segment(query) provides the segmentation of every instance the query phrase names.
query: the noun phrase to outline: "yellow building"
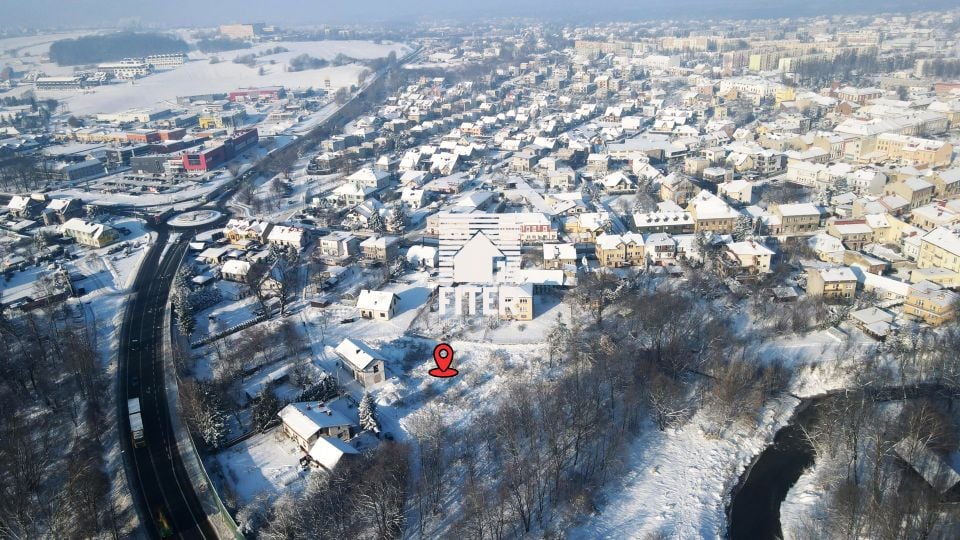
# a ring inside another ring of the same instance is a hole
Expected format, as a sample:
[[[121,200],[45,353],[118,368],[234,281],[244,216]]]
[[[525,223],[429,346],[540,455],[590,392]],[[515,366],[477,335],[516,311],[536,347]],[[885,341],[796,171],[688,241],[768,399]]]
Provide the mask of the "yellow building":
[[[810,235],[818,231],[820,227],[821,213],[818,207],[810,203],[796,203],[792,204],[772,204],[770,210],[772,217],[769,223],[769,234],[776,236]]]
[[[734,230],[737,221],[742,215],[731,207],[724,201],[711,193],[706,191],[702,191],[687,205],[686,209],[694,219],[696,232],[714,232],[722,234],[731,234]]]
[[[919,268],[941,268],[955,272],[960,272],[960,238],[949,230],[945,228],[937,228],[923,236],[921,240],[919,256],[917,260]]]
[[[634,233],[629,233],[622,235],[603,234],[596,238],[596,255],[601,265],[605,267],[615,268],[629,266],[643,265],[645,261],[645,245],[642,235]]]
[[[952,319],[955,315],[955,310],[960,299],[960,295],[949,290],[940,288],[940,286],[930,282],[921,282],[911,287],[903,308],[905,314],[922,320],[928,324],[938,326]]]
[[[927,167],[940,167],[949,165],[952,158],[953,147],[949,142],[927,139],[892,133],[883,133],[876,137],[876,151],[883,153],[890,160],[898,160],[903,163],[916,166]]]
[[[776,90],[775,95],[775,101],[778,105],[783,102],[788,101],[794,101],[796,98],[796,92],[794,88],[790,87],[784,87]]]
[[[528,283],[514,286],[501,286],[499,290],[499,317],[506,320],[523,321],[531,321],[534,317],[534,304],[533,285]]]
[[[848,267],[837,267],[835,268],[810,268],[807,272],[807,294],[811,296],[820,296],[829,300],[844,300],[851,299],[855,296],[857,284],[856,275]]]

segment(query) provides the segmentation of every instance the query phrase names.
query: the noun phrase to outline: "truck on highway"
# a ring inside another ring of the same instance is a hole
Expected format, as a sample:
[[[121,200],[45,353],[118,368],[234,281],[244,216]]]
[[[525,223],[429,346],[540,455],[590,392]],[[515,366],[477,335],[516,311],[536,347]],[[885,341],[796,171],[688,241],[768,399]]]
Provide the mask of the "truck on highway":
[[[128,414],[133,445],[138,448],[146,446],[144,435],[144,431],[139,398],[132,398],[128,400]]]

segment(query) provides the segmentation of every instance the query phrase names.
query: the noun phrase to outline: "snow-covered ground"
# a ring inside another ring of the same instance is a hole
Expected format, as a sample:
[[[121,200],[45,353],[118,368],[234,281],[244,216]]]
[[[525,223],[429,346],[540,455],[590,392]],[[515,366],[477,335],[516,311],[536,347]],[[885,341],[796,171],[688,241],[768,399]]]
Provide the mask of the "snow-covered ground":
[[[411,49],[405,44],[377,44],[366,41],[319,41],[315,42],[272,42],[260,44],[251,48],[212,54],[192,53],[188,62],[173,69],[157,72],[135,81],[111,84],[81,92],[55,92],[50,95],[66,102],[73,115],[115,112],[133,108],[159,106],[174,106],[178,96],[228,92],[239,88],[263,86],[283,86],[289,89],[302,88],[326,89],[329,85],[333,89],[359,84],[358,77],[367,67],[356,64],[295,72],[287,71],[291,59],[304,54],[317,58],[331,60],[340,53],[360,60],[386,57],[393,50],[400,57]],[[258,57],[254,67],[233,62],[234,58],[251,54],[256,55],[274,47],[285,47],[288,52]],[[56,74],[69,74],[73,68],[44,64],[41,68]],[[211,57],[218,57],[219,62],[211,64]]]
[[[264,433],[255,435],[218,454],[214,458],[220,472],[227,481],[230,490],[239,505],[248,504],[259,495],[277,494],[298,486],[307,473],[299,466],[299,460],[302,454],[295,442],[282,434],[278,428]]]
[[[622,485],[611,486],[599,514],[570,532],[569,538],[644,538],[659,534],[672,538],[722,538],[726,527],[725,496],[741,473],[789,418],[797,401],[791,398],[785,398],[768,406],[762,413],[759,427],[734,425],[719,438],[708,436],[700,427],[704,420],[700,412],[681,429],[660,432],[651,423],[634,442],[626,458],[631,471],[623,477]]]

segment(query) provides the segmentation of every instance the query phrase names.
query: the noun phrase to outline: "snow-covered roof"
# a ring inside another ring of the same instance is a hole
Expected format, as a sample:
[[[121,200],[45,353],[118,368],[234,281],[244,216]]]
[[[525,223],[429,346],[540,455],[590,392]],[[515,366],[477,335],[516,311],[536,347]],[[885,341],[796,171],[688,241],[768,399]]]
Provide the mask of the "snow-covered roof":
[[[953,233],[948,229],[940,227],[923,236],[923,241],[945,250],[953,254],[960,256],[960,237]]]
[[[336,347],[335,352],[355,369],[359,371],[364,371],[373,364],[378,361],[383,361],[379,354],[361,340],[348,338],[345,339]]]
[[[221,274],[238,275],[245,276],[249,271],[252,265],[248,262],[235,259],[231,259],[224,263],[221,269]]]
[[[300,402],[288,404],[278,414],[283,423],[303,439],[308,440],[318,433],[322,429],[340,426],[350,426],[354,424],[347,417],[333,409],[325,406],[320,402]]]
[[[267,238],[271,242],[282,242],[301,243],[304,235],[304,229],[296,227],[284,226],[279,226],[279,225],[272,228]]]
[[[543,244],[543,257],[544,261],[561,260],[576,260],[576,249],[574,244],[564,243],[560,244]]]
[[[328,470],[332,471],[336,466],[344,455],[356,455],[360,452],[348,443],[338,438],[326,437],[319,437],[310,449],[308,453],[311,459]]]
[[[360,309],[379,311],[388,311],[397,295],[395,293],[382,291],[361,290],[356,306]]]
[[[94,238],[97,238],[102,235],[105,231],[110,229],[108,226],[100,223],[90,222],[84,220],[80,218],[72,218],[61,226],[61,232],[72,231],[89,235]]]
[[[774,252],[762,244],[752,241],[745,241],[741,242],[735,242],[727,245],[728,249],[737,256],[770,256],[774,255]]]

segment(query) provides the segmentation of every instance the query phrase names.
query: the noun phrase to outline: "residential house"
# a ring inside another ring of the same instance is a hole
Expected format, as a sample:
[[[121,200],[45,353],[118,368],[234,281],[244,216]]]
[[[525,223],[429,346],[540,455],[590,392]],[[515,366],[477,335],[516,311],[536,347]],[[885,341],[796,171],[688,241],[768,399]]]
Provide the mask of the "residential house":
[[[955,197],[960,194],[960,167],[955,167],[950,169],[941,171],[933,175],[929,180],[934,184],[936,197],[945,198]]]
[[[534,303],[533,284],[528,283],[519,285],[504,285],[499,288],[499,315],[501,319],[517,321],[531,321],[534,317]]]
[[[362,241],[359,245],[363,258],[369,262],[375,262],[388,263],[397,257],[398,253],[400,238],[391,236],[382,236],[374,235]]]
[[[735,181],[727,181],[717,185],[718,194],[725,197],[730,200],[750,205],[752,201],[752,185],[749,181],[743,180],[737,180]]]
[[[667,211],[665,212],[635,213],[633,216],[634,226],[637,232],[648,233],[690,234],[695,231],[696,223],[691,213],[684,211]]]
[[[543,264],[545,269],[559,270],[569,265],[575,265],[577,261],[577,255],[575,245],[568,243],[561,244],[543,244]]]
[[[360,204],[374,193],[376,189],[369,187],[360,185],[355,183],[347,182],[336,188],[327,198],[342,206],[355,206]]]
[[[562,223],[564,232],[581,242],[594,242],[597,235],[604,233],[610,225],[610,217],[608,212],[584,212],[565,218]]]
[[[222,266],[220,272],[223,279],[240,283],[246,283],[247,279],[247,275],[250,271],[252,267],[250,262],[237,259],[229,259]]]
[[[796,204],[775,204],[770,207],[771,216],[767,225],[769,234],[775,236],[802,236],[812,234],[819,230],[823,214],[817,206],[807,203],[798,203]]]
[[[45,196],[41,194],[26,196],[14,195],[8,203],[7,208],[10,214],[19,218],[26,219],[38,216],[46,204]]]
[[[252,241],[261,244],[265,244],[268,235],[273,226],[270,222],[253,219],[230,219],[224,229],[224,235],[232,244],[241,245],[248,243]]]
[[[353,256],[359,254],[359,249],[360,240],[349,232],[341,231],[333,231],[328,235],[320,238],[318,243],[321,254],[326,257],[339,259]]]
[[[348,443],[339,438],[323,437],[319,437],[310,449],[308,455],[313,462],[328,471],[333,471],[338,465],[342,461],[353,459],[360,455],[359,451]]]
[[[679,205],[683,206],[698,193],[699,189],[687,176],[672,173],[661,180],[659,194],[662,201],[672,201]]]
[[[80,218],[71,218],[67,222],[60,226],[60,233],[68,237],[75,239],[79,244],[96,248],[101,248],[119,240],[120,234],[116,229],[104,224],[86,221]]]
[[[385,380],[385,361],[377,352],[364,342],[358,339],[346,338],[335,349],[336,354],[341,358],[343,367],[352,373],[355,380],[365,388],[381,383]]]
[[[743,216],[724,201],[706,190],[702,190],[699,194],[688,203],[686,209],[694,219],[696,232],[712,232],[722,234],[731,234],[734,230],[737,220]]]
[[[637,233],[628,233],[623,235],[609,234],[603,234],[596,237],[595,252],[600,264],[605,267],[614,268],[643,265],[645,261],[644,239],[642,235]]]
[[[383,320],[390,320],[395,316],[399,301],[399,296],[394,293],[382,291],[361,290],[358,298],[356,307],[360,311],[361,317],[368,319]]]
[[[922,236],[920,243],[920,248],[917,260],[919,268],[942,268],[954,272],[960,273],[960,236],[945,228],[938,228]]]
[[[858,281],[856,276],[850,268],[844,267],[834,267],[832,268],[810,268],[807,272],[807,293],[811,296],[821,296],[828,300],[848,300],[854,298]]]
[[[44,211],[44,220],[45,224],[50,225],[57,223],[62,224],[72,218],[81,216],[83,212],[83,205],[81,200],[76,198],[60,198],[50,200]]]
[[[847,220],[835,220],[828,224],[827,229],[827,233],[839,239],[846,249],[858,251],[862,249],[865,245],[873,241],[874,234],[872,229],[867,223],[865,219],[849,219]]]
[[[615,171],[602,178],[600,182],[605,192],[612,194],[633,193],[636,189],[636,183],[631,178],[621,171]]]
[[[293,247],[298,250],[303,249],[306,243],[306,233],[303,228],[277,225],[272,228],[267,236],[267,241],[272,244],[285,247]]]
[[[437,247],[422,245],[416,245],[409,248],[406,254],[406,258],[409,263],[415,267],[420,267],[432,269],[437,267],[439,260],[439,253]]]
[[[898,195],[909,202],[909,207],[913,209],[930,203],[933,198],[935,191],[935,185],[920,178],[912,177],[886,185],[884,192],[888,195]]]
[[[298,446],[305,452],[309,452],[317,440],[321,437],[339,438],[345,440],[350,439],[355,424],[343,414],[319,402],[299,402],[289,404],[279,411],[283,433],[297,442]]]
[[[366,167],[359,170],[348,177],[346,181],[364,188],[369,188],[375,191],[385,188],[389,183],[390,177],[390,173],[380,169],[371,167]]]
[[[667,233],[658,232],[658,233],[649,234],[644,238],[645,246],[645,251],[648,259],[652,264],[661,266],[672,263],[676,259],[677,253],[677,242]]]
[[[774,252],[762,244],[752,241],[744,241],[742,242],[734,242],[726,245],[726,249],[729,257],[736,262],[738,266],[742,269],[757,273],[771,273],[771,263]]]
[[[914,317],[934,326],[939,326],[955,317],[955,311],[960,300],[960,294],[953,292],[927,280],[913,285],[910,289],[903,308],[904,314]]]

